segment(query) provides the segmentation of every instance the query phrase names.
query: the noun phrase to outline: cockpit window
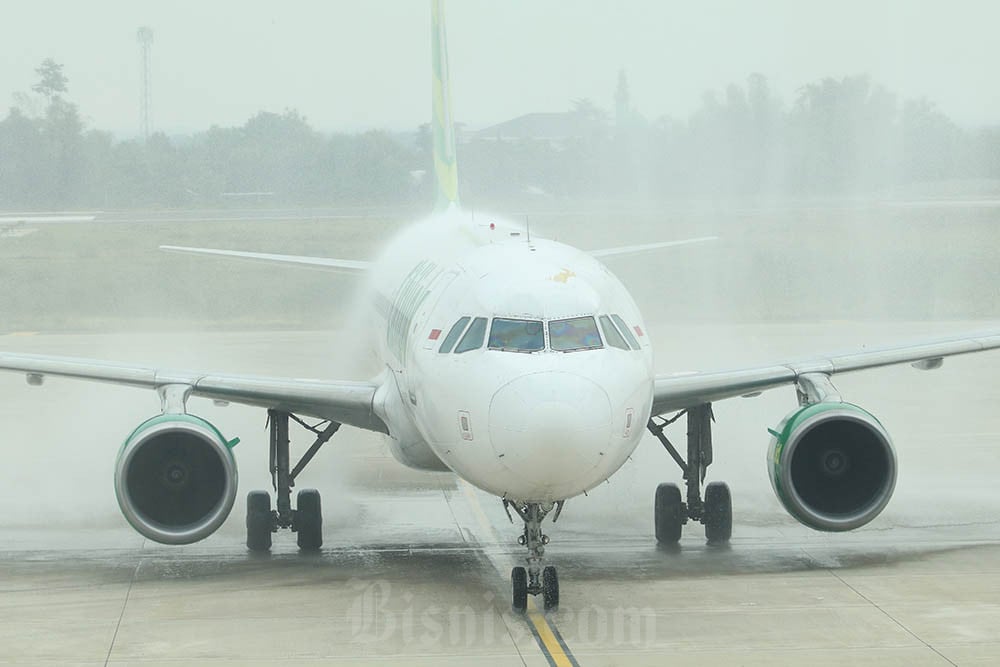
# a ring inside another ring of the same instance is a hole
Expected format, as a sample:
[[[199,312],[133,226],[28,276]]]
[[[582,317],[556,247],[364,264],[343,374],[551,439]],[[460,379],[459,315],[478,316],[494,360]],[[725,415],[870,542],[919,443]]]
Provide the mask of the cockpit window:
[[[491,327],[488,345],[489,349],[497,350],[523,352],[532,352],[544,349],[545,343],[542,322],[534,320],[526,320],[494,318]]]
[[[453,326],[445,338],[439,349],[439,353],[445,354],[451,352],[460,335],[461,335],[471,318],[466,316],[459,319]]]
[[[601,348],[603,346],[594,317],[589,316],[560,320],[549,321],[549,333],[551,348],[556,351],[571,351]]]
[[[487,318],[476,317],[471,324],[455,350],[456,354],[467,352],[482,347],[484,341],[487,323]]]
[[[639,344],[629,328],[621,317],[616,314],[612,314],[611,316],[621,332],[624,336],[633,350],[639,350]]]
[[[605,339],[610,346],[628,351],[630,348],[622,336],[611,321],[609,317],[602,314],[599,318],[602,330],[603,330]]]

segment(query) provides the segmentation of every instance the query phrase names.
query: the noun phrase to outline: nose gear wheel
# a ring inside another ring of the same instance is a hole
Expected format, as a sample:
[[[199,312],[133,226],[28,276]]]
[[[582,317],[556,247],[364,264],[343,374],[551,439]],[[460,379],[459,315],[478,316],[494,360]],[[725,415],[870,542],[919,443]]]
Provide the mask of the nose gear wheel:
[[[524,531],[518,539],[518,543],[527,548],[526,567],[520,566],[513,568],[511,577],[512,585],[512,610],[518,613],[524,613],[527,608],[527,595],[542,595],[544,611],[555,611],[559,604],[559,585],[555,567],[551,566],[544,566],[545,545],[549,544],[549,537],[541,532],[541,523],[552,510],[556,510],[553,523],[562,511],[563,501],[556,503],[519,503],[503,499],[505,510],[513,508],[524,523]]]

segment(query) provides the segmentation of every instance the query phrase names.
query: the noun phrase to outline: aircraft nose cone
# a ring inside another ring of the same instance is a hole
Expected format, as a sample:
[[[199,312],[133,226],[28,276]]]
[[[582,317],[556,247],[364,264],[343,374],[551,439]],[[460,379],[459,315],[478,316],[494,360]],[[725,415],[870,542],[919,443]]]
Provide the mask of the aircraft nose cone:
[[[489,431],[494,452],[520,483],[509,491],[511,496],[520,500],[543,499],[547,496],[558,499],[578,494],[594,482],[588,474],[599,465],[609,446],[612,423],[612,413],[609,397],[603,388],[591,380],[575,374],[560,372],[529,374],[515,379],[496,392],[490,406]]]

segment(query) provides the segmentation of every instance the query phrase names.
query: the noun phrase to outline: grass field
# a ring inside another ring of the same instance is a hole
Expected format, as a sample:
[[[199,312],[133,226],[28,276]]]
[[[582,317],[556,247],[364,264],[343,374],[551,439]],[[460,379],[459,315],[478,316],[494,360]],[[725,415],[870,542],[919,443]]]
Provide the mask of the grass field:
[[[1000,318],[1000,207],[987,203],[961,205],[801,205],[767,208],[725,208],[708,205],[620,212],[613,209],[554,210],[529,216],[533,233],[589,248],[716,234],[719,242],[606,261],[630,288],[649,320],[745,322],[902,319],[913,320]],[[0,331],[71,331],[313,329],[341,326],[358,279],[313,271],[162,253],[157,246],[167,244],[366,259],[412,216],[403,211],[350,215],[321,211],[275,212],[255,211],[250,214],[190,212],[119,212],[101,215],[93,223],[19,225],[16,234],[0,235]]]

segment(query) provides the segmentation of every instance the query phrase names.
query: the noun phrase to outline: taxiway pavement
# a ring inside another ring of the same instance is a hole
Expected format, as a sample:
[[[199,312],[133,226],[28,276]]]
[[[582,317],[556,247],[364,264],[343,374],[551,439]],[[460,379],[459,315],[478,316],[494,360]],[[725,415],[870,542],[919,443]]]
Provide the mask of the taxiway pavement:
[[[520,556],[517,534],[497,500],[450,476],[409,471],[394,461],[378,437],[345,428],[303,474],[301,485],[319,487],[324,498],[325,544],[319,556],[298,555],[292,535],[279,535],[270,557],[253,557],[244,550],[242,498],[222,530],[204,542],[184,547],[156,546],[132,532],[117,512],[110,478],[115,451],[129,430],[158,409],[156,396],[140,390],[51,379],[41,388],[27,387],[22,376],[0,373],[0,422],[3,426],[0,501],[0,664],[163,665],[191,664],[500,665],[561,664],[546,657],[529,620],[509,612],[509,568]],[[844,395],[879,415],[896,440],[901,474],[893,502],[873,524],[850,534],[825,535],[803,528],[783,512],[768,487],[764,462],[767,430],[795,405],[791,390],[717,404],[716,459],[708,478],[729,481],[734,494],[735,534],[728,548],[706,547],[699,526],[687,525],[679,550],[662,550],[652,537],[652,495],[658,481],[678,481],[679,473],[654,439],[647,438],[620,472],[587,496],[571,500],[557,525],[546,523],[551,561],[559,567],[563,606],[548,618],[578,665],[816,664],[943,665],[996,664],[1000,655],[1000,400],[1000,353],[952,359],[933,373],[902,367],[843,377],[836,382]],[[87,356],[238,372],[358,378],[364,364],[342,354],[358,341],[344,330],[311,332],[0,336],[0,350]],[[710,369],[991,326],[989,322],[758,324],[674,327],[649,322],[662,370]],[[269,485],[263,412],[193,399],[189,407],[239,437],[240,494]],[[309,443],[293,438],[293,455]]]

